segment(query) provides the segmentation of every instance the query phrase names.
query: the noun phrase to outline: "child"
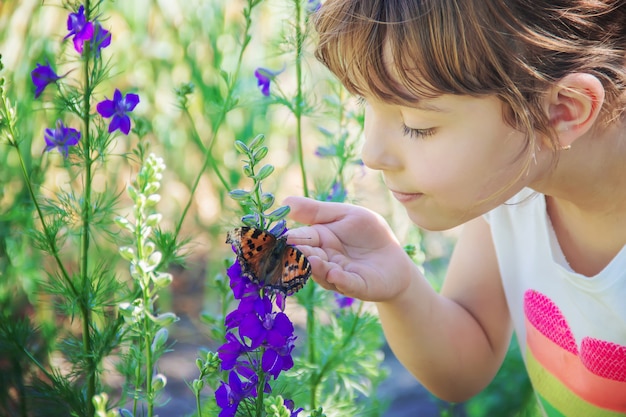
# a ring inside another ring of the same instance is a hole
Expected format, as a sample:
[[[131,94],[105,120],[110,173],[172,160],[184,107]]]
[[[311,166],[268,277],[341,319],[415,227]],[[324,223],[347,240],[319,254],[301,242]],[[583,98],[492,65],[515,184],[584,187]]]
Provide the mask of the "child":
[[[314,18],[320,39],[316,55],[350,91],[366,101],[365,143],[362,155],[365,165],[382,172],[387,187],[414,223],[428,230],[445,230],[464,223],[440,294],[433,291],[380,216],[357,206],[290,197],[284,202],[292,208],[292,219],[310,225],[290,231],[289,240],[308,256],[316,281],[324,288],[376,303],[387,340],[400,361],[435,395],[449,401],[463,401],[480,392],[492,379],[503,361],[513,329],[519,340],[527,369],[546,416],[614,416],[626,413],[626,2],[619,0],[327,0]]]

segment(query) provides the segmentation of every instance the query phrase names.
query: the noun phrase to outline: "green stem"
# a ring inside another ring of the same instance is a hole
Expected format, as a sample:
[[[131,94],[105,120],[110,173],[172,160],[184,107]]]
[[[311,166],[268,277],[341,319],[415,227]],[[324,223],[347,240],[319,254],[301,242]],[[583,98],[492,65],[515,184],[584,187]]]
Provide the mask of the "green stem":
[[[266,376],[264,372],[259,368],[258,373],[259,379],[257,387],[256,410],[256,417],[262,417],[263,415],[264,390],[266,382]],[[259,357],[263,357],[264,349],[261,350]]]
[[[137,411],[139,400],[139,388],[141,385],[141,367],[139,362],[135,365],[137,365],[135,369],[135,389],[133,401],[133,416],[137,416]],[[138,344],[140,343],[142,342],[138,342]]]
[[[145,389],[148,408],[147,417],[153,417],[154,413],[154,391],[152,386],[153,378],[153,353],[151,347],[154,335],[153,326],[151,326],[151,320],[145,312],[142,321],[143,328],[141,344],[143,344],[142,349],[144,351],[146,376]],[[136,204],[135,218],[136,216],[135,240],[137,243],[137,259],[143,260],[146,256],[144,244],[146,239],[142,236],[145,225],[146,212],[145,214],[142,207]],[[152,296],[149,284],[149,278],[145,273],[140,279],[144,282],[141,286],[142,291],[143,307],[148,313],[152,314]],[[145,190],[142,186],[142,189],[137,191],[143,194]]]
[[[316,346],[316,332],[317,334],[315,315],[315,294],[317,286],[315,285],[308,285],[305,289],[306,293],[303,298],[307,300],[304,306],[306,311],[306,327],[308,351],[308,361],[313,367],[317,363]],[[317,408],[316,387],[314,378],[312,376],[310,383],[310,408],[313,410]]]
[[[152,386],[153,363],[153,359],[151,345],[152,340],[150,327],[149,318],[145,317],[144,320],[144,338],[146,361],[146,394],[148,405],[148,417],[153,417],[154,413],[154,394]],[[150,300],[144,295],[144,303]]]
[[[304,39],[304,34],[302,30],[302,4],[301,0],[294,0],[296,11],[295,23],[296,25],[296,57],[295,61],[297,89],[295,107],[297,151],[302,180],[303,186],[303,193],[305,197],[309,197],[308,183],[304,160],[304,156],[302,134],[302,120],[303,100],[302,83],[303,85],[302,74],[302,55]]]
[[[85,187],[82,209],[82,226],[80,250],[80,274],[82,283],[81,288],[80,307],[83,318],[82,328],[83,346],[83,351],[87,360],[87,410],[88,416],[94,416],[95,408],[92,399],[96,392],[96,369],[92,346],[91,334],[91,325],[92,317],[89,300],[91,291],[91,284],[89,280],[89,256],[90,234],[90,224],[92,173],[91,145],[90,124],[91,81],[89,64],[90,60],[90,43],[85,41],[83,53],[83,70],[84,84],[82,117],[84,126],[84,136],[83,140],[84,146],[85,178],[84,177]],[[86,0],[84,6],[87,19],[91,16],[90,0]]]
[[[196,405],[198,417],[202,417],[202,410],[200,398],[200,392],[199,390],[195,392]]]

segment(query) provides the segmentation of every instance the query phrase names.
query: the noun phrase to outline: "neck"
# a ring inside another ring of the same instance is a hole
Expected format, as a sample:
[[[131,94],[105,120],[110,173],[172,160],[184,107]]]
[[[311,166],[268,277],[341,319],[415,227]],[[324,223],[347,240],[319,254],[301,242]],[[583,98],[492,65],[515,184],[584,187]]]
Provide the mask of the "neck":
[[[578,211],[582,214],[594,215],[626,213],[626,118],[620,122],[615,123],[601,131],[591,132],[577,139],[573,144],[570,150],[561,151],[556,166],[546,171],[531,187],[547,196],[557,204],[564,207],[568,206]]]
[[[531,187],[545,195],[548,215],[563,252],[574,270],[587,276],[593,276],[601,271],[626,244],[626,122],[621,122],[611,126],[600,133],[581,137],[576,140],[570,150],[562,151],[557,165]]]

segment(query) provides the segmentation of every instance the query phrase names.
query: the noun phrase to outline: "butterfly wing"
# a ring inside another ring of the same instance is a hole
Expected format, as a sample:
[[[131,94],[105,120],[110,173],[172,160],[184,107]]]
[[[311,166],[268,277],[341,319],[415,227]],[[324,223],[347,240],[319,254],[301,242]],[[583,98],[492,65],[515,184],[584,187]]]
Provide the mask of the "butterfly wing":
[[[235,247],[238,260],[242,268],[242,273],[253,281],[282,292],[288,295],[295,293],[304,286],[311,274],[311,268],[308,261],[301,251],[287,244],[285,237],[277,238],[269,232],[249,227],[241,227],[233,230],[228,233],[226,241]]]
[[[242,268],[242,273],[253,281],[261,283],[264,283],[269,270],[273,269],[271,264],[278,262],[279,259],[275,259],[272,263],[272,259],[277,257],[273,253],[277,243],[276,237],[270,233],[259,229],[247,227],[241,227],[233,230],[228,233],[226,243],[234,244],[237,254],[237,258]]]
[[[293,246],[286,245],[282,253],[282,261],[277,271],[275,271],[270,280],[269,285],[273,288],[277,289],[288,295],[290,295],[300,290],[304,286],[311,275],[311,267],[309,262],[302,252]]]

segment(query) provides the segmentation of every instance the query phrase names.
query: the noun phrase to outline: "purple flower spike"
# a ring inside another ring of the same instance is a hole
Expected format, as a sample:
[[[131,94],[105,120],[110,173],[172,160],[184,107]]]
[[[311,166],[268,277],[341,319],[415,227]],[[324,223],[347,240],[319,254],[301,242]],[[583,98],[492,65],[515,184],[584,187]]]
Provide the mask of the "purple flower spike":
[[[44,151],[50,151],[56,147],[63,156],[67,159],[69,147],[77,145],[78,142],[81,136],[80,132],[75,129],[66,127],[61,120],[57,120],[56,129],[45,129],[44,138],[46,142],[46,147]]]
[[[37,62],[37,67],[31,71],[31,75],[32,81],[36,88],[35,93],[35,98],[38,98],[49,84],[54,83],[58,80],[62,78],[62,76],[58,76],[55,72],[51,67],[49,63],[46,65],[42,65]]]
[[[94,52],[96,58],[100,58],[101,49],[105,48],[109,46],[111,42],[111,36],[110,32],[104,29],[100,24],[96,21],[94,29],[94,34],[91,45],[91,48]]]
[[[112,100],[107,99],[97,104],[97,112],[104,118],[112,117],[108,130],[111,133],[118,129],[122,132],[127,135],[130,131],[131,122],[130,118],[126,113],[131,112],[139,102],[139,96],[130,92],[124,97],[120,91],[116,89]]]
[[[270,85],[272,80],[279,74],[284,71],[284,67],[281,71],[274,71],[264,68],[260,67],[255,70],[254,74],[257,79],[257,84],[260,89],[262,93],[266,97],[270,95]]]
[[[73,41],[75,49],[78,53],[82,54],[84,41],[89,41],[93,38],[94,32],[94,26],[92,22],[87,21],[85,14],[84,6],[81,4],[77,13],[71,13],[68,17],[67,24],[67,28],[69,32],[64,39],[66,39],[73,35],[74,37]]]

